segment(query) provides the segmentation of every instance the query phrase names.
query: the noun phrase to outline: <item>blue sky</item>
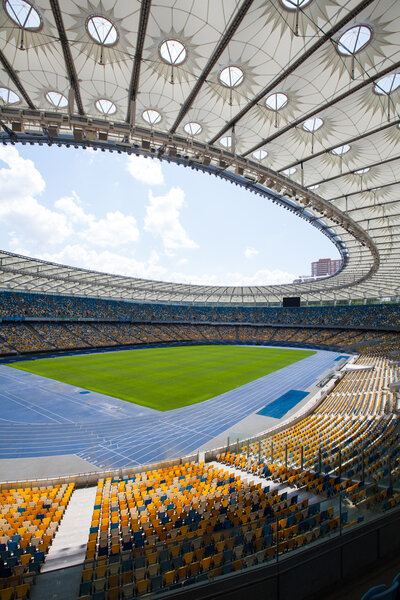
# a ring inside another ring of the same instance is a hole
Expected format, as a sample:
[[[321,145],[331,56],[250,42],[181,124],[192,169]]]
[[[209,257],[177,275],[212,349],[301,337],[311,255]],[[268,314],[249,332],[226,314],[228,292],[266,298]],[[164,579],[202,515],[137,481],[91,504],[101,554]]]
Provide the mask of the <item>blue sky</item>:
[[[336,248],[312,226],[266,200],[221,180],[186,168],[153,160],[98,151],[26,146],[0,146],[0,232],[2,249],[66,264],[108,272],[168,281],[238,285],[251,285],[289,282],[299,275],[309,274],[311,261],[324,257],[338,258]]]

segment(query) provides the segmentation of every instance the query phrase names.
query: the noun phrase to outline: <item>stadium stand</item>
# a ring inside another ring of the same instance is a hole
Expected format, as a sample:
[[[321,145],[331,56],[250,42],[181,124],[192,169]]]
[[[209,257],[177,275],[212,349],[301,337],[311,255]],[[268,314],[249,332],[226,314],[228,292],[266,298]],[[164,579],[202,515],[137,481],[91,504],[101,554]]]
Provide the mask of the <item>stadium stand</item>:
[[[1,297],[0,352],[4,355],[137,345],[178,343],[264,343],[357,350],[360,355],[355,364],[370,366],[364,371],[348,371],[312,413],[274,433],[228,447],[213,456],[214,462],[188,462],[112,477],[100,475],[79,588],[79,598],[129,598],[179,589],[195,583],[208,583],[233,573],[245,572],[251,567],[273,564],[279,559],[360,526],[400,505],[400,496],[395,486],[400,479],[400,437],[389,385],[398,373],[387,357],[398,350],[399,305],[384,305],[382,312],[374,306],[311,307],[288,309],[263,307],[259,309],[132,304],[127,302],[3,292]],[[73,484],[39,489],[25,487],[1,492],[0,523],[0,598],[27,598],[73,489]],[[55,507],[54,497],[64,509]]]
[[[29,597],[30,588],[39,572],[49,548],[56,533],[74,488],[74,483],[44,487],[38,487],[0,490],[0,599],[25,598]]]
[[[303,307],[297,308],[257,307],[232,307],[216,306],[212,307],[148,304],[140,304],[115,300],[111,300],[1,291],[0,296],[0,316],[15,319],[29,317],[43,318],[94,319],[110,321],[181,322],[255,323],[277,325],[294,325],[315,327],[322,326],[356,328],[362,327],[371,328],[400,328],[400,306],[396,304],[387,304],[348,306]]]

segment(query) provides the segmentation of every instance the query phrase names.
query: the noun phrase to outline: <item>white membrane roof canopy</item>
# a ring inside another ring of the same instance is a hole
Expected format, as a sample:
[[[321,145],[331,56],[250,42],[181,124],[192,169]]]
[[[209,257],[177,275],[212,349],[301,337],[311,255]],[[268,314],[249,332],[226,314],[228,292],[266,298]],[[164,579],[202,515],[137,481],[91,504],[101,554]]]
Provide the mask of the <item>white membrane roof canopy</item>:
[[[361,301],[400,297],[400,146],[400,2],[393,0],[149,0],[2,0],[0,7],[0,117],[3,143],[32,142],[89,145],[159,157],[218,174],[272,199],[285,198],[284,207],[313,222],[340,247],[345,267],[336,276],[313,282],[276,286],[230,287],[175,284],[108,275],[47,263],[2,252],[0,258],[0,288],[153,301],[246,304],[281,302],[282,296],[299,295],[307,302]]]

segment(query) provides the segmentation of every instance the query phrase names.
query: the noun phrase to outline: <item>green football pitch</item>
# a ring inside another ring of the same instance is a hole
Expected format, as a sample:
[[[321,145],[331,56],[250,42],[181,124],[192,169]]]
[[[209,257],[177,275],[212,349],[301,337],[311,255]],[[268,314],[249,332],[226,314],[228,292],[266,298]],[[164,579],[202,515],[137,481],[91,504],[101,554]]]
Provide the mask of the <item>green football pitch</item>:
[[[204,401],[301,360],[316,352],[290,349],[236,346],[185,346],[141,349],[35,360],[17,363],[13,367],[22,370],[162,411],[169,410]]]

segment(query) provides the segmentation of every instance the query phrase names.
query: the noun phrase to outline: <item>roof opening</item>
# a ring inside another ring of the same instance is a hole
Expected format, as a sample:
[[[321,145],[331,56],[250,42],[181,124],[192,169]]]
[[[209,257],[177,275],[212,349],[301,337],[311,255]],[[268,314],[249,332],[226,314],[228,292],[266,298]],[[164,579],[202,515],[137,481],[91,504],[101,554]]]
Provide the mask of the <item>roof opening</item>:
[[[189,122],[184,125],[184,130],[188,135],[195,136],[200,134],[202,130],[202,126],[199,123],[195,122]]]
[[[117,109],[116,105],[112,101],[103,98],[101,99],[96,100],[95,105],[96,109],[101,113],[105,115],[111,115],[116,113]]]
[[[20,102],[21,100],[19,96],[14,92],[11,89],[3,87],[0,87],[0,97],[6,105],[7,104],[16,104]]]
[[[160,113],[157,111],[153,109],[147,109],[143,111],[142,116],[143,119],[152,126],[153,126],[160,122],[162,118]]]
[[[281,92],[277,92],[270,95],[265,99],[265,103],[266,107],[270,109],[270,110],[277,111],[281,109],[287,105],[288,99],[287,95]]]
[[[160,55],[164,62],[171,65],[178,65],[182,63],[186,58],[187,54],[185,46],[177,40],[170,39],[163,42],[160,46]]]
[[[87,24],[87,29],[90,36],[94,41],[101,45],[106,46],[110,46],[116,43],[118,38],[118,34],[116,28],[112,22],[104,17],[100,16],[93,16],[88,19]]]
[[[30,3],[25,0],[6,0],[5,5],[6,11],[10,18],[20,27],[24,29],[35,30],[39,29],[41,26],[41,19],[39,14],[35,8]]]
[[[337,43],[336,50],[343,55],[354,55],[366,46],[370,40],[372,35],[372,32],[370,28],[364,25],[359,25],[350,28],[341,35]]]
[[[374,90],[376,94],[383,95],[388,95],[397,89],[400,85],[400,73],[396,73],[388,75],[383,77],[376,82],[374,86]]]
[[[65,95],[55,91],[50,91],[45,94],[45,96],[46,100],[55,107],[58,108],[64,108],[68,105],[68,101]]]
[[[223,69],[222,70],[219,75],[219,80],[225,87],[232,88],[238,87],[244,80],[244,73],[240,67],[236,66],[230,66]]]

